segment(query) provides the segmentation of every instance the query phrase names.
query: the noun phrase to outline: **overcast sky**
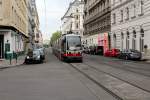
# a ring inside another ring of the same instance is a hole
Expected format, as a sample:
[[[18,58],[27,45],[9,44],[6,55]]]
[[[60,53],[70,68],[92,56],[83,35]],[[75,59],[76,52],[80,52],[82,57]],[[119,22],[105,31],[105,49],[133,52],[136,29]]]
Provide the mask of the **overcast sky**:
[[[45,0],[46,2],[46,19],[45,16],[45,11],[44,0],[36,0],[38,13],[39,13],[40,26],[40,30],[42,31],[44,39],[49,39],[52,33],[58,30],[60,30],[61,17],[64,15],[68,7],[70,2],[74,0]]]

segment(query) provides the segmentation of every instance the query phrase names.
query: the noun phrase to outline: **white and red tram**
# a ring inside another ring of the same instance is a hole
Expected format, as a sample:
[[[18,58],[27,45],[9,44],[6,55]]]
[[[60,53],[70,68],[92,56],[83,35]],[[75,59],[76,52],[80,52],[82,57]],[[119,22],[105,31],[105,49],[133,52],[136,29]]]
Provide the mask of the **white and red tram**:
[[[77,60],[82,62],[83,57],[82,56],[82,46],[81,39],[80,35],[72,34],[65,34],[67,35],[62,35],[58,40],[53,43],[53,53],[62,60],[65,61],[70,60],[74,61],[72,60]]]

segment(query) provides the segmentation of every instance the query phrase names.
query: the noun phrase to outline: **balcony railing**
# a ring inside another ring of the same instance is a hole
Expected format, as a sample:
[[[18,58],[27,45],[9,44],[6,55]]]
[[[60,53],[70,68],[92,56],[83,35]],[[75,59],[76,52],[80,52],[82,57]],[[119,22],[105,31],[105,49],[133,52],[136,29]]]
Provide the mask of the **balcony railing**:
[[[107,8],[100,12],[97,12],[97,14],[92,16],[93,17],[91,17],[87,19],[85,19],[84,24],[86,24],[104,15],[107,13],[109,13],[111,9],[110,8],[109,6],[108,8]]]

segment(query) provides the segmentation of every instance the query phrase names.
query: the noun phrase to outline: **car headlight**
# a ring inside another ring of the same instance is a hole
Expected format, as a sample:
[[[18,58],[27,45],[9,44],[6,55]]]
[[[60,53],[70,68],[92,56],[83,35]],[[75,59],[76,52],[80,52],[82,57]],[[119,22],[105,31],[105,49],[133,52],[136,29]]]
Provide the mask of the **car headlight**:
[[[27,56],[27,60],[28,59],[31,57]]]
[[[130,54],[130,56],[135,56],[132,54]]]
[[[39,59],[40,59],[40,56],[36,57]]]

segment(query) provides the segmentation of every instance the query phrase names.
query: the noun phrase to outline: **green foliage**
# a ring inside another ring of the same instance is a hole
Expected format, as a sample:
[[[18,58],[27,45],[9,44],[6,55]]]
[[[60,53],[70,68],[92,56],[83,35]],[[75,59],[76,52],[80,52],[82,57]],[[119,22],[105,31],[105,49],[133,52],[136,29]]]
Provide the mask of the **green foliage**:
[[[61,37],[61,32],[59,31],[55,32],[52,34],[52,35],[50,43],[51,44],[57,40],[57,39]]]

